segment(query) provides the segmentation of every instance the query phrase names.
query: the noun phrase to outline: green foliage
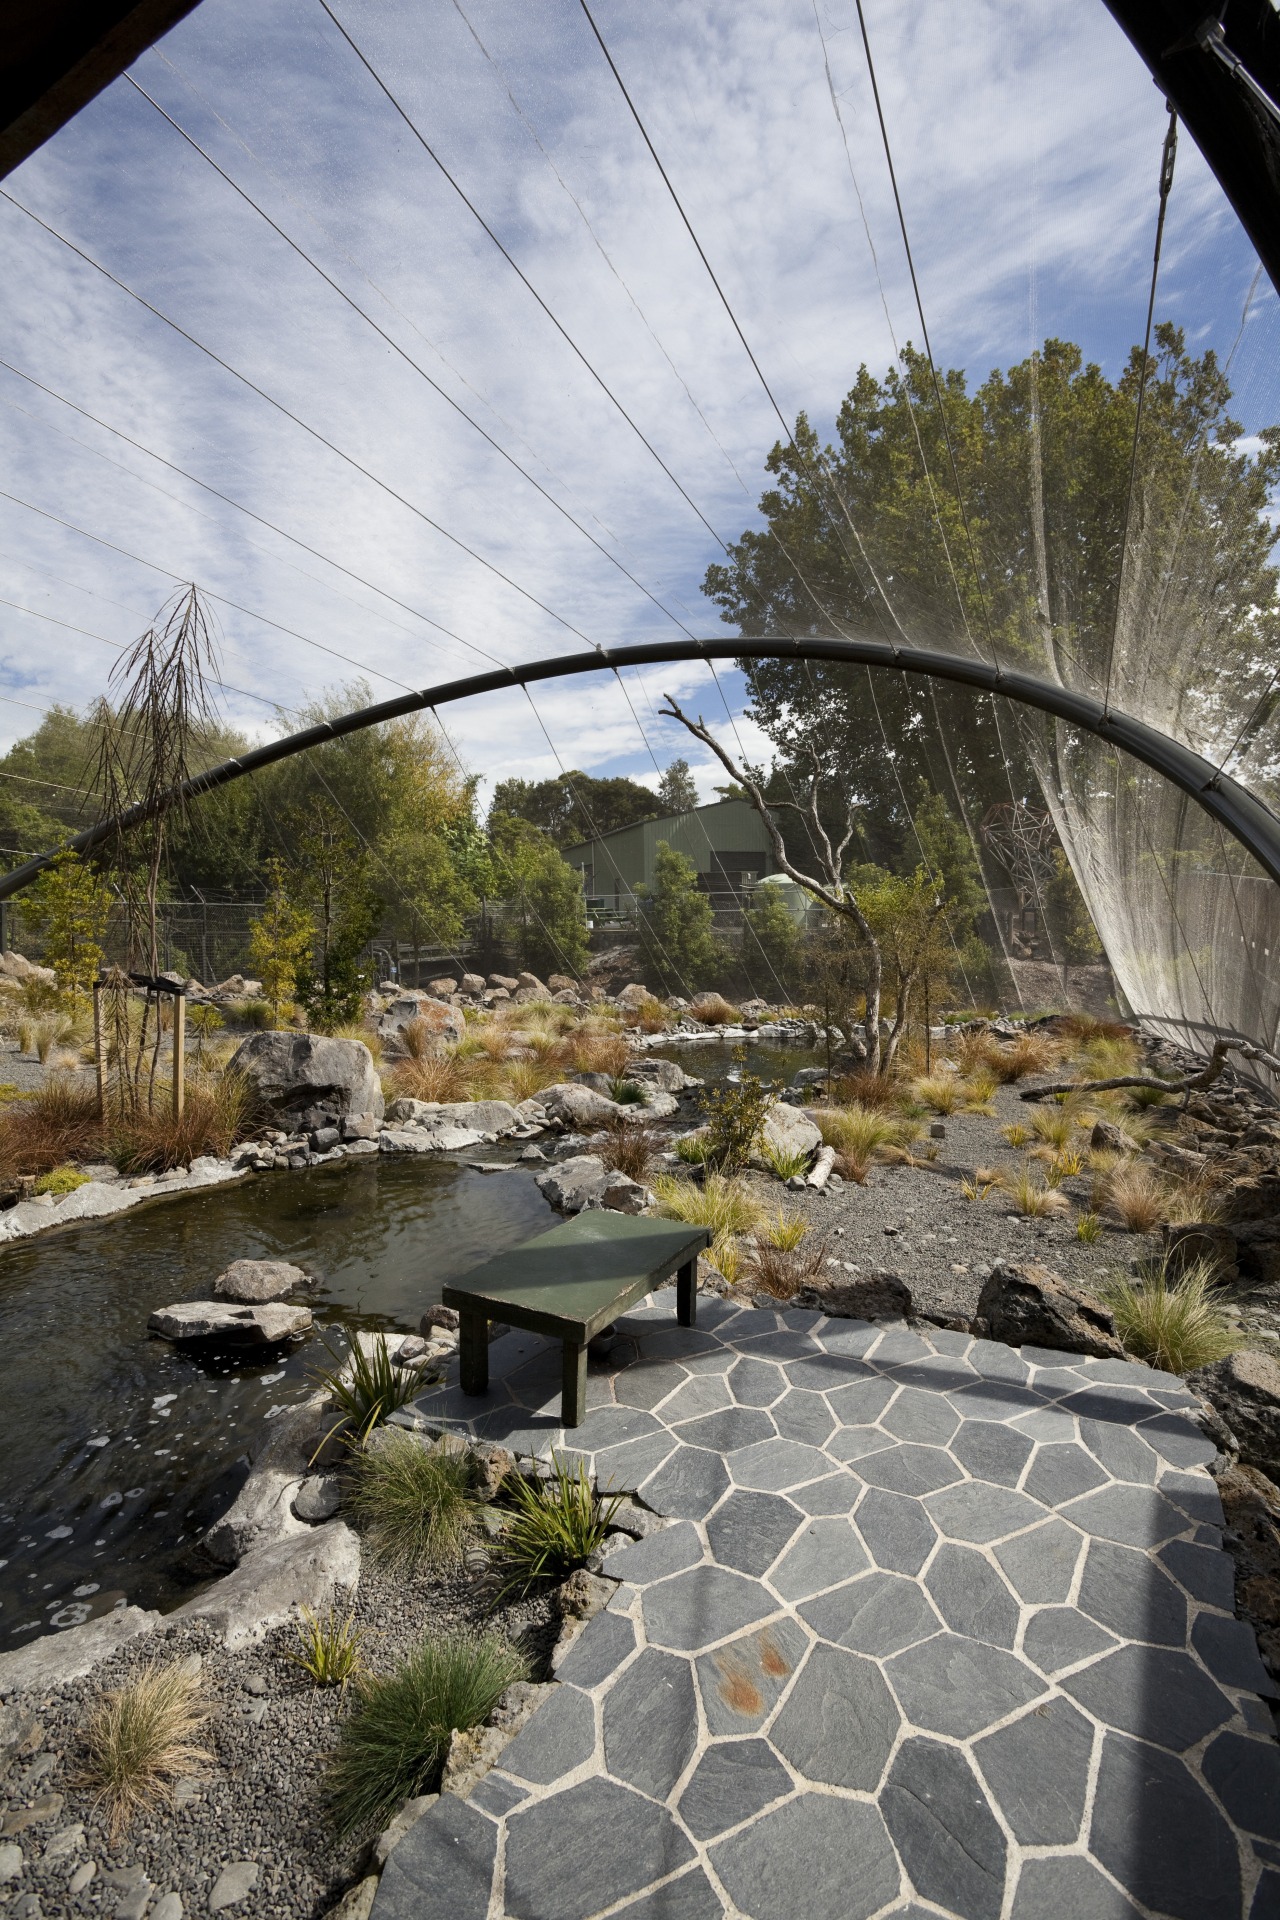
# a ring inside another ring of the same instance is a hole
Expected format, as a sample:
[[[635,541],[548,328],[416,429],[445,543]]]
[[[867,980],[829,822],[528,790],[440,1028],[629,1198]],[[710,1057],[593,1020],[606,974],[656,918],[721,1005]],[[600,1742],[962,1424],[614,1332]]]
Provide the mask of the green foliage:
[[[91,1789],[95,1802],[107,1812],[112,1841],[117,1843],[135,1815],[172,1802],[173,1789],[180,1776],[202,1773],[213,1756],[195,1740],[209,1716],[201,1700],[201,1678],[176,1661],[166,1665],[153,1659],[126,1685],[104,1692],[90,1714],[85,1734],[85,1763],[79,1780]]]
[[[436,1788],[453,1731],[484,1723],[507,1688],[529,1674],[525,1657],[499,1634],[474,1637],[457,1632],[424,1639],[401,1666],[389,1675],[356,1677],[357,1708],[340,1726],[337,1747],[326,1776],[325,1791],[339,1837],[346,1839],[373,1834],[386,1826],[405,1801]]]
[[[1056,947],[1069,964],[1091,964],[1103,958],[1102,944],[1065,852],[1060,846],[1053,850],[1053,875],[1043,890],[1045,910]]]
[[[494,789],[490,821],[498,814],[519,817],[548,834],[559,848],[573,845],[659,815],[662,809],[654,793],[626,777],[596,778],[575,769],[548,781],[532,782],[515,778],[499,782]]]
[[[779,886],[761,885],[756,887],[744,914],[743,966],[753,979],[763,969],[767,977],[760,985],[765,992],[776,991],[778,982],[786,995],[796,991],[801,973],[803,936],[801,926],[786,903]]]
[[[519,817],[494,811],[490,814],[493,884],[510,909],[505,927],[515,946],[518,965],[540,974],[557,971],[580,975],[589,958],[585,898],[578,873],[566,863],[549,835]]]
[[[681,757],[671,762],[660,779],[656,794],[658,809],[664,814],[677,814],[694,810],[699,805],[696,785],[692,777],[688,762]]]
[[[644,1089],[638,1082],[622,1077],[610,1079],[609,1088],[610,1096],[618,1105],[645,1105],[646,1101]]]
[[[374,1338],[368,1350],[352,1329],[344,1328],[350,1350],[345,1358],[325,1343],[332,1358],[339,1363],[335,1368],[317,1370],[313,1376],[317,1384],[327,1388],[343,1415],[333,1430],[348,1426],[356,1440],[364,1441],[370,1433],[422,1389],[417,1371],[395,1366],[385,1337]]]
[[[70,1166],[63,1166],[54,1169],[38,1178],[35,1183],[36,1194],[50,1194],[59,1197],[74,1191],[89,1180],[89,1176]]]
[[[766,1146],[763,1156],[775,1176],[783,1181],[804,1173],[807,1169],[812,1155],[807,1151],[794,1149],[777,1149]]]
[[[1118,1275],[1103,1294],[1114,1314],[1117,1331],[1129,1352],[1155,1366],[1181,1375],[1225,1357],[1243,1343],[1218,1304],[1212,1262],[1197,1261],[1176,1278],[1165,1261],[1148,1263],[1136,1279]]]
[[[701,1184],[669,1174],[659,1175],[654,1190],[664,1216],[709,1229],[716,1240],[736,1234],[752,1231],[761,1219],[763,1210],[759,1201],[745,1182],[712,1172]]]
[[[551,1479],[535,1482],[513,1474],[505,1482],[512,1513],[498,1538],[492,1543],[499,1599],[526,1594],[549,1581],[558,1581],[586,1563],[602,1544],[620,1498],[603,1499],[591,1484],[581,1459],[571,1469],[562,1458],[553,1457]]]
[[[420,1566],[449,1564],[458,1560],[477,1505],[472,1464],[467,1454],[446,1450],[439,1444],[427,1448],[409,1434],[391,1428],[375,1447],[354,1453],[351,1464],[352,1481],[346,1503],[355,1520],[362,1526],[376,1557],[396,1572],[413,1574]]]
[[[1082,1244],[1094,1244],[1103,1231],[1103,1223],[1099,1215],[1091,1211],[1080,1216],[1075,1225],[1075,1236]]]
[[[91,991],[103,961],[102,941],[106,930],[111,898],[106,882],[71,849],[65,846],[19,899],[23,923],[41,938],[44,963],[54,969],[60,989],[70,997],[73,1008]]]
[[[304,1671],[315,1686],[344,1688],[363,1669],[362,1632],[356,1628],[354,1612],[339,1613],[332,1605],[323,1619],[305,1604],[299,1607],[300,1616],[297,1626],[299,1645],[296,1650],[287,1650],[285,1657]]]
[[[692,861],[660,840],[655,851],[652,886],[637,890],[640,901],[640,939],[647,975],[666,995],[703,989],[722,963],[722,948],[713,931],[713,910],[709,898],[697,887],[697,873]]]
[[[198,1003],[189,1007],[186,1014],[187,1026],[196,1039],[195,1064],[198,1069],[203,1063],[204,1048],[208,1040],[225,1027],[225,1020],[218,1008],[208,1003]]]
[[[760,1135],[772,1098],[758,1077],[740,1071],[736,1081],[727,1080],[704,1091],[702,1103],[706,1121],[703,1133],[705,1162],[723,1172],[734,1172],[746,1164]],[[740,1049],[736,1056],[740,1062],[743,1056]]]
[[[250,961],[263,986],[273,1023],[278,1025],[283,1010],[293,1002],[297,992],[299,973],[309,964],[315,930],[311,914],[290,896],[283,862],[275,857],[267,863],[268,891],[266,901],[252,924],[249,941]]]
[[[290,826],[290,892],[294,900],[311,914],[314,927],[314,954],[309,946],[297,969],[296,990],[315,1028],[328,1032],[357,1018],[372,976],[361,956],[381,924],[385,903],[375,883],[376,865],[370,849],[356,838],[340,811],[326,797]]]

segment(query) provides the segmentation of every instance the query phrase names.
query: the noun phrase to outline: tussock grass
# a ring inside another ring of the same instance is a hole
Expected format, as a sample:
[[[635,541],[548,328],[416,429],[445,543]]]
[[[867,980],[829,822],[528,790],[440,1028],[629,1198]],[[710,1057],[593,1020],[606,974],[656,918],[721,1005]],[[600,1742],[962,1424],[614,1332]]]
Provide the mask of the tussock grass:
[[[610,1078],[609,1095],[617,1104],[624,1105],[642,1106],[646,1104],[645,1089],[636,1081],[620,1075]]]
[[[622,1076],[631,1056],[631,1046],[619,1033],[589,1028],[583,1028],[566,1036],[553,1051],[552,1058],[555,1064],[573,1072],[598,1072],[610,1077]]]
[[[1021,1149],[1029,1145],[1035,1137],[1027,1126],[1020,1123],[1011,1123],[1001,1127],[1000,1131],[1002,1136],[1009,1145],[1016,1149]]]
[[[1118,1218],[1129,1232],[1152,1233],[1168,1215],[1168,1199],[1166,1186],[1153,1169],[1140,1163],[1126,1162],[1102,1179],[1099,1197],[1103,1205]]]
[[[1007,1183],[1007,1189],[1018,1210],[1029,1217],[1049,1217],[1065,1213],[1070,1206],[1066,1196],[1037,1177],[1028,1161]]]
[[[8,1103],[0,1113],[0,1173],[9,1179],[19,1174],[42,1174],[69,1162],[96,1157],[104,1151],[95,1086],[77,1077],[58,1075],[50,1077],[33,1095]]]
[[[180,1664],[151,1661],[126,1686],[106,1692],[91,1713],[85,1735],[86,1757],[80,1779],[107,1814],[112,1840],[119,1840],[135,1815],[171,1803],[174,1785],[180,1777],[204,1771],[212,1757],[196,1739],[209,1715],[201,1700],[199,1675],[186,1672]]]
[[[711,1143],[704,1128],[685,1135],[676,1140],[674,1149],[679,1159],[687,1165],[705,1165],[712,1150]]]
[[[1086,1079],[1109,1079],[1137,1073],[1141,1070],[1142,1058],[1140,1049],[1132,1038],[1097,1035],[1084,1041],[1075,1054],[1073,1063]]]
[[[960,1074],[948,1074],[917,1079],[912,1086],[912,1093],[917,1100],[930,1110],[940,1115],[949,1115],[963,1110],[967,1102],[966,1088]]]
[[[1011,1084],[1029,1075],[1046,1073],[1061,1061],[1062,1049],[1046,1034],[1025,1032],[1007,1044],[985,1036],[980,1057],[987,1071],[1002,1084]]]
[[[749,1277],[755,1288],[781,1300],[791,1299],[800,1288],[810,1284],[821,1275],[826,1256],[826,1242],[807,1248],[800,1246],[785,1248],[770,1244],[767,1240],[757,1244],[751,1256]]]
[[[456,1053],[398,1063],[392,1075],[394,1095],[426,1101],[448,1102],[468,1098],[468,1077]]]
[[[367,1351],[351,1328],[341,1327],[349,1342],[349,1353],[345,1358],[325,1342],[326,1349],[338,1364],[333,1369],[317,1369],[312,1377],[318,1385],[326,1387],[340,1410],[340,1417],[331,1430],[331,1434],[347,1427],[358,1441],[364,1441],[374,1428],[385,1422],[389,1415],[412,1399],[421,1389],[419,1371],[394,1365],[386,1339],[379,1336]]]
[[[896,1113],[853,1104],[846,1106],[815,1110],[815,1117],[825,1144],[835,1147],[837,1155],[836,1167],[842,1177],[863,1184],[869,1166],[876,1157],[885,1157],[892,1151],[908,1148],[919,1135],[919,1124]]]
[[[1117,1330],[1128,1351],[1155,1366],[1181,1375],[1225,1357],[1243,1342],[1222,1311],[1213,1287],[1213,1269],[1209,1262],[1195,1262],[1173,1284],[1165,1261],[1150,1263],[1136,1279],[1118,1275],[1103,1293],[1114,1314]]]
[[[856,1106],[866,1110],[901,1112],[909,1100],[909,1091],[903,1082],[891,1076],[874,1074],[863,1069],[838,1079],[832,1087],[832,1102],[847,1108]]]
[[[344,1688],[363,1669],[362,1634],[354,1625],[354,1612],[339,1613],[332,1605],[323,1619],[305,1604],[300,1606],[297,1626],[299,1647],[286,1651],[286,1658],[305,1672],[315,1686]]]
[[[504,1483],[511,1510],[510,1519],[492,1546],[498,1599],[530,1593],[549,1581],[558,1581],[585,1564],[602,1545],[621,1496],[602,1497],[591,1483],[580,1459],[571,1468],[562,1457],[553,1456],[551,1479],[535,1482],[513,1474]]]
[[[599,1150],[605,1166],[620,1171],[636,1181],[645,1181],[663,1143],[662,1136],[654,1130],[620,1121],[614,1121],[607,1130],[607,1135]]]
[[[707,996],[695,1009],[691,1009],[692,1017],[706,1025],[738,1025],[741,1020],[741,1011],[721,995],[716,994]]]
[[[253,1116],[253,1101],[248,1083],[238,1074],[227,1073],[193,1082],[186,1087],[183,1114],[175,1119],[170,1108],[170,1087],[157,1084],[154,1111],[113,1119],[108,1128],[107,1151],[121,1172],[132,1175],[164,1171],[187,1165],[199,1155],[225,1156],[238,1137],[247,1129]]]
[[[389,1675],[356,1677],[357,1706],[339,1730],[338,1743],[325,1778],[325,1791],[337,1832],[344,1839],[373,1834],[385,1827],[404,1801],[436,1788],[453,1732],[484,1722],[508,1687],[529,1674],[526,1658],[503,1637],[495,1633],[477,1637],[459,1633],[424,1639],[401,1666]]]
[[[763,1212],[762,1204],[743,1180],[711,1172],[701,1185],[671,1174],[658,1175],[654,1188],[662,1213],[667,1217],[708,1228],[717,1240],[724,1235],[751,1232],[759,1225]]]
[[[1067,1108],[1050,1107],[1034,1109],[1030,1123],[1032,1133],[1037,1140],[1059,1151],[1065,1149],[1072,1142],[1076,1128],[1075,1116]]]
[[[1075,1232],[1076,1239],[1085,1244],[1094,1244],[1103,1232],[1103,1222],[1096,1212],[1090,1211],[1079,1218],[1076,1223]]]
[[[809,1222],[802,1216],[779,1208],[776,1214],[761,1222],[758,1231],[758,1237],[772,1247],[785,1251],[795,1251],[810,1232]]]
[[[984,1202],[992,1191],[1002,1188],[1008,1183],[1002,1169],[979,1166],[974,1169],[972,1177],[967,1177],[960,1183],[960,1192],[965,1199],[972,1202]]]
[[[516,1106],[527,1099],[534,1098],[547,1086],[554,1083],[558,1076],[554,1069],[550,1069],[538,1059],[512,1062],[506,1070],[503,1080],[504,1090]]]
[[[366,1535],[374,1556],[394,1571],[408,1575],[425,1565],[444,1566],[458,1561],[478,1504],[471,1461],[465,1453],[445,1449],[439,1444],[427,1448],[409,1433],[389,1428],[375,1447],[352,1453],[347,1506]]]
[[[811,1156],[809,1150],[776,1148],[766,1145],[763,1149],[763,1157],[768,1167],[778,1179],[785,1181],[807,1171]]]

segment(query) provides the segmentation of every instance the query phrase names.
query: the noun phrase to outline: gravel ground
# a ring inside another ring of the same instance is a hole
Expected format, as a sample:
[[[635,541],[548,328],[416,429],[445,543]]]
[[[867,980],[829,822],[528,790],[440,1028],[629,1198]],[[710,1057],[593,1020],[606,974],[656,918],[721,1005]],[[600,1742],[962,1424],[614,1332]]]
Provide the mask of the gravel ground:
[[[1075,1239],[1075,1221],[1089,1209],[1091,1175],[1065,1180],[1061,1190],[1072,1200],[1070,1215],[1032,1220],[1016,1212],[1008,1196],[994,1189],[983,1202],[967,1201],[960,1185],[980,1165],[1018,1172],[1026,1154],[1006,1145],[999,1128],[1015,1120],[1027,1125],[1033,1108],[1019,1098],[1017,1087],[1000,1088],[993,1102],[995,1118],[977,1114],[951,1115],[944,1121],[945,1139],[921,1143],[939,1150],[928,1166],[873,1165],[863,1187],[849,1182],[827,1193],[783,1193],[775,1180],[757,1182],[771,1205],[780,1200],[804,1213],[828,1240],[828,1254],[862,1270],[892,1270],[910,1286],[918,1309],[925,1314],[971,1320],[984,1279],[996,1259],[1033,1259],[1050,1267],[1068,1280],[1095,1290],[1117,1266],[1127,1272],[1133,1259],[1150,1254],[1157,1241],[1109,1226],[1092,1246]]]
[[[147,1901],[127,1898],[133,1888],[154,1900],[175,1891],[187,1913],[207,1913],[210,1891],[225,1866],[242,1861],[257,1865],[257,1885],[233,1910],[238,1919],[307,1920],[324,1912],[359,1871],[361,1847],[336,1844],[320,1797],[325,1761],[352,1696],[315,1689],[286,1655],[298,1643],[293,1628],[281,1628],[257,1646],[229,1653],[209,1629],[201,1625],[135,1641],[88,1677],[37,1703],[44,1732],[37,1752],[16,1763],[6,1787],[3,1837],[23,1847],[26,1869],[1,1892],[19,1896],[9,1912],[29,1919],[108,1914],[137,1918]],[[137,1819],[122,1842],[112,1845],[87,1793],[75,1785],[85,1718],[103,1689],[120,1685],[156,1654],[165,1661],[198,1658],[212,1716],[204,1737],[215,1758],[206,1779],[181,1783],[177,1809]],[[561,1622],[554,1592],[489,1614],[476,1581],[461,1569],[407,1580],[381,1573],[366,1555],[354,1611],[366,1638],[366,1658],[373,1671],[388,1671],[423,1633],[453,1627],[500,1630],[526,1647],[536,1678],[542,1678]],[[57,1837],[80,1824],[84,1838],[57,1855]],[[70,1884],[89,1860],[97,1867],[88,1884],[73,1894]],[[56,1857],[45,1863],[40,1854],[53,1840]]]

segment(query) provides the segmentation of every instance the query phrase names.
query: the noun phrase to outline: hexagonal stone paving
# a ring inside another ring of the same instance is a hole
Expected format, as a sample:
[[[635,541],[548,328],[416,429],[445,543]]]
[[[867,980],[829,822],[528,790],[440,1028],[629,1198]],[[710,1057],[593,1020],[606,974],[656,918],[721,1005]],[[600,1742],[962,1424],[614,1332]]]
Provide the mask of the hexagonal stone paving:
[[[632,1493],[665,1523],[638,1542],[614,1534],[604,1570],[617,1584],[610,1605],[561,1645],[554,1690],[466,1801],[446,1794],[393,1851],[376,1896],[373,1920],[884,1920],[941,1914],[961,1920],[1262,1920],[1280,1911],[1280,1758],[1266,1701],[1278,1694],[1234,1605],[1209,1446],[1188,1418],[1181,1382],[1153,1370],[980,1340],[701,1301],[698,1328],[679,1329],[668,1292],[623,1318],[613,1364],[591,1365],[588,1420],[568,1435],[558,1427],[559,1357],[530,1335],[495,1341],[487,1396],[469,1402],[451,1382],[399,1417],[439,1431],[466,1431],[545,1458],[565,1444],[609,1490]]]

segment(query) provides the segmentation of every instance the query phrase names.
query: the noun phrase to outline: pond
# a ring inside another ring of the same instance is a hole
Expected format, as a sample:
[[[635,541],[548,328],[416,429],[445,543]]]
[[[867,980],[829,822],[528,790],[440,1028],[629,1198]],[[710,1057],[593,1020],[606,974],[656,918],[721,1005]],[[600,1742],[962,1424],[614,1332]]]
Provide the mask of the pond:
[[[260,1426],[306,1392],[315,1366],[328,1363],[319,1338],[257,1360],[236,1349],[198,1355],[146,1334],[147,1315],[161,1304],[207,1294],[216,1275],[237,1257],[286,1258],[320,1275],[311,1301],[317,1320],[412,1331],[447,1279],[556,1220],[526,1169],[486,1174],[451,1162],[378,1156],[295,1173],[278,1173],[51,1234],[0,1254],[0,1457],[4,1462],[0,1517],[0,1650],[128,1603],[164,1608],[175,1606],[210,1569],[190,1552],[193,1542],[231,1501]]]

